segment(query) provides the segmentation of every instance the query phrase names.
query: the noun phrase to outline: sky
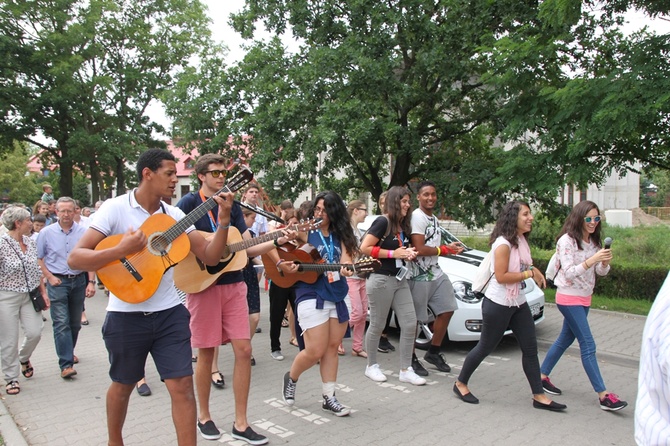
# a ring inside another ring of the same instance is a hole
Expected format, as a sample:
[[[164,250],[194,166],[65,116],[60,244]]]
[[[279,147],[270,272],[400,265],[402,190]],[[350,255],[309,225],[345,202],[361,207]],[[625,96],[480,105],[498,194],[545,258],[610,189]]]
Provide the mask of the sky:
[[[226,61],[229,66],[243,58],[244,52],[241,47],[244,41],[228,24],[230,13],[239,12],[244,6],[245,0],[200,0],[209,8],[209,15],[212,20],[211,28],[213,40],[227,45],[229,52]],[[645,25],[649,26],[651,30],[660,33],[670,33],[670,21],[657,19],[653,21],[641,13],[629,13],[626,18],[630,21],[624,28],[624,32],[631,33]],[[166,117],[160,104],[154,102],[149,109],[149,116],[169,129],[170,123]],[[288,49],[297,48],[297,44],[288,36],[282,40]],[[269,36],[265,31],[257,28],[257,39]]]

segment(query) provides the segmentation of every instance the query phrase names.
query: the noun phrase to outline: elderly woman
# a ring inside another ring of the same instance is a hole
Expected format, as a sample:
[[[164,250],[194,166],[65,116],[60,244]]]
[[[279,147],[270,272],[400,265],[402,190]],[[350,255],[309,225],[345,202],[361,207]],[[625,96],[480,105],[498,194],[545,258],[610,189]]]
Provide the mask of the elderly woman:
[[[40,339],[43,325],[41,313],[35,311],[28,292],[38,287],[48,307],[49,301],[42,279],[42,274],[37,261],[37,251],[35,242],[30,238],[32,224],[29,212],[22,207],[13,206],[6,209],[2,215],[2,222],[9,232],[0,238],[0,326],[3,327],[0,333],[0,350],[2,369],[6,383],[6,391],[8,395],[17,395],[20,391],[18,379],[20,369],[25,378],[31,378],[34,373],[30,358]],[[19,322],[25,336],[20,349],[17,348],[19,341]]]

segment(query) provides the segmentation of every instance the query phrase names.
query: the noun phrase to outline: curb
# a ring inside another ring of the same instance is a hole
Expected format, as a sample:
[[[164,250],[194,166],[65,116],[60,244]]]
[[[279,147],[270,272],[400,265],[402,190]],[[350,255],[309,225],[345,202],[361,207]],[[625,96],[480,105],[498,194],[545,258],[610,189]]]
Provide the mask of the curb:
[[[0,434],[2,435],[5,446],[28,446],[27,442],[20,431],[14,420],[8,411],[3,401],[0,405]]]

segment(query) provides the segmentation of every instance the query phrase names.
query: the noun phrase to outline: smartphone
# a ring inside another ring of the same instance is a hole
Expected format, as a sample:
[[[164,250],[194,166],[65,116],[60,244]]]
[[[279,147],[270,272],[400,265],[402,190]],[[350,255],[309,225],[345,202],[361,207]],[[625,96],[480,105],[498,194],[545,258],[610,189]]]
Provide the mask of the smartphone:
[[[406,276],[408,272],[408,268],[405,266],[401,266],[398,271],[396,278],[398,281],[402,281]]]

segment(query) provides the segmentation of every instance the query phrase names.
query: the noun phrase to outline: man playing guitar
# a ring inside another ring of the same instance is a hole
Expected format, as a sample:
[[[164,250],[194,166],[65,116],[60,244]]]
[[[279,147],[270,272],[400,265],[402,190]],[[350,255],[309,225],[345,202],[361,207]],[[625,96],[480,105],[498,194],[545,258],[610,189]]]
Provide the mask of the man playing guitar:
[[[123,445],[122,429],[126,416],[130,395],[138,381],[143,377],[147,355],[151,353],[159,373],[171,396],[173,420],[179,445],[196,445],[196,408],[193,388],[189,320],[189,313],[179,300],[172,277],[172,269],[156,271],[156,274],[163,274],[158,288],[149,299],[139,303],[129,303],[110,293],[103,333],[103,337],[109,354],[111,384],[107,393],[108,445]],[[177,182],[175,157],[167,151],[152,148],[139,157],[136,168],[140,185],[128,193],[106,201],[94,215],[90,225],[68,258],[69,267],[79,270],[95,271],[112,262],[129,257],[147,247],[147,236],[138,228],[154,214],[167,214],[176,220],[184,219],[184,212],[162,201],[162,197],[172,196]],[[217,228],[213,237],[208,241],[192,227],[186,230],[191,251],[208,265],[216,265],[225,249],[233,199],[233,193],[221,193],[213,198],[218,205]],[[94,249],[102,240],[116,234],[124,234],[117,245],[104,249]]]
[[[230,271],[221,275],[214,285],[198,293],[188,294],[186,304],[191,314],[192,347],[199,349],[195,375],[196,388],[199,404],[198,428],[204,439],[214,440],[220,438],[222,434],[212,420],[209,407],[211,373],[215,347],[230,342],[234,352],[233,390],[235,402],[235,419],[232,429],[232,437],[254,445],[260,445],[268,442],[267,438],[253,431],[247,420],[247,406],[251,376],[251,345],[247,298],[247,290],[242,271]],[[194,168],[201,186],[199,191],[190,193],[183,197],[176,206],[187,213],[199,205],[221,188],[225,181],[224,177],[227,172],[224,158],[217,154],[204,154],[196,162]],[[249,240],[251,236],[245,223],[239,204],[234,203],[230,213],[230,224],[239,230],[245,240]],[[217,207],[210,212],[194,223],[199,231],[217,232]],[[275,245],[273,240],[247,248],[246,253],[247,257],[254,257],[270,251],[270,255],[278,261],[279,257],[274,249]],[[289,236],[283,236],[276,240],[279,244],[287,243]],[[292,271],[289,266],[285,266],[286,272]]]

